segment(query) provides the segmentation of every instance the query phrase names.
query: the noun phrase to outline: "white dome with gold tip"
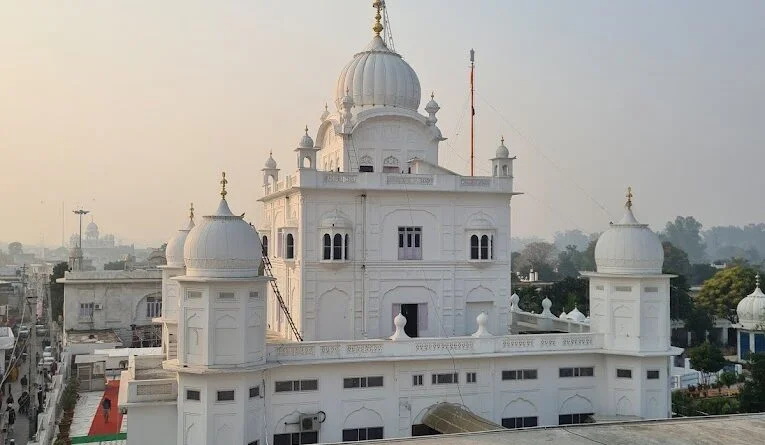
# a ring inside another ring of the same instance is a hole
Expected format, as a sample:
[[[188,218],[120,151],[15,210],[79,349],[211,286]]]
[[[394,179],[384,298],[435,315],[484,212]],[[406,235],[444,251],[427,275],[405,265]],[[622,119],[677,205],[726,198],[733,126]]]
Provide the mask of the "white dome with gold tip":
[[[756,287],[753,292],[741,300],[737,306],[738,321],[742,328],[750,330],[765,330],[765,295],[760,287],[760,276],[757,275]]]
[[[354,107],[366,107],[387,106],[404,108],[416,111],[420,105],[421,97],[420,82],[414,70],[399,54],[389,49],[381,37],[377,34],[362,52],[355,54],[353,58],[343,69],[337,81],[335,99],[338,109],[342,108],[342,101],[347,92],[353,100]]]
[[[622,274],[661,274],[664,260],[664,254],[662,245],[657,235],[649,229],[647,224],[641,224],[637,221],[632,212],[632,195],[630,191],[622,220],[613,225],[599,237],[595,249],[595,259],[597,272],[601,273]]]
[[[259,238],[254,228],[244,221],[243,216],[235,216],[230,210],[225,197],[226,193],[225,186],[226,181],[224,175],[222,197],[215,215],[204,216],[202,221],[189,232],[184,247],[184,257],[187,276],[223,278],[249,278],[257,276],[262,259],[262,254]]]
[[[185,242],[189,233],[194,227],[194,209],[192,204],[190,208],[190,215],[186,227],[179,229],[177,234],[172,237],[167,243],[165,254],[167,267],[177,268],[181,268],[185,267],[184,258],[184,248]]]

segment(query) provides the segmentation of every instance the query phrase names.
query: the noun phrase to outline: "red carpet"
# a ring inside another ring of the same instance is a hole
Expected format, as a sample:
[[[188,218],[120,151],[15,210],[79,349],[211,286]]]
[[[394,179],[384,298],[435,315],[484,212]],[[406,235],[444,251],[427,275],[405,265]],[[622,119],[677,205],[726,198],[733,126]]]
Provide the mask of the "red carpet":
[[[119,433],[122,421],[122,415],[118,407],[118,402],[119,380],[108,381],[103,398],[108,397],[111,401],[111,407],[109,415],[109,423],[105,421],[103,410],[100,403],[97,411],[94,417],[89,431],[88,436],[94,436],[114,434]]]

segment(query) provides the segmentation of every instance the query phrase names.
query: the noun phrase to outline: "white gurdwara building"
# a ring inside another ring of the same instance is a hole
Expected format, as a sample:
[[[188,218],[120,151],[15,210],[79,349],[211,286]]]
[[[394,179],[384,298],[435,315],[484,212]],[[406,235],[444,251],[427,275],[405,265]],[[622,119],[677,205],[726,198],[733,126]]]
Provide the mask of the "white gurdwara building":
[[[574,310],[563,320],[550,313],[550,300],[544,301],[541,315],[522,311],[510,289],[510,207],[513,160],[503,142],[491,161],[492,177],[464,177],[438,165],[438,144],[444,139],[436,125],[438,106],[432,98],[420,115],[420,83],[413,69],[381,39],[379,17],[372,42],[346,65],[338,79],[334,113],[325,110],[315,141],[306,133],[295,150],[297,167],[293,174],[282,178],[272,156],[264,165],[264,223],[256,230],[229,209],[224,186],[218,210],[194,226],[193,221],[168,242],[162,289],[163,356],[133,356],[120,381],[119,407],[128,414],[128,444],[229,445],[288,445],[403,437],[449,431],[435,427],[436,420],[471,412],[490,427],[495,423],[509,428],[577,423],[606,418],[650,419],[670,417],[669,358],[680,351],[670,346],[669,275],[662,275],[663,249],[655,233],[636,221],[628,199],[624,218],[601,235],[596,250],[597,272],[584,273],[590,280],[590,318]],[[263,252],[274,277],[262,272]]]

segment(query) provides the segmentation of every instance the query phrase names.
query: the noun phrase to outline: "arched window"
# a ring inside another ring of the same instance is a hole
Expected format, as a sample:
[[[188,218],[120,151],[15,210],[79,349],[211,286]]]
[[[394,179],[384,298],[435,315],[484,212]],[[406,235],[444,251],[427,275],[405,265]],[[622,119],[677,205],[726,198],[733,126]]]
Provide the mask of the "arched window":
[[[493,176],[497,176],[498,171],[498,167],[499,166],[495,165],[493,171]]]
[[[333,260],[342,260],[342,256],[343,250],[342,244],[343,238],[341,234],[335,234],[333,241]]]
[[[486,234],[481,237],[480,255],[480,259],[489,259],[489,238]]]
[[[324,234],[323,239],[323,259],[325,260],[329,260],[331,259],[332,243],[332,239],[330,235],[328,234]]]
[[[502,169],[503,176],[507,176],[508,174],[508,166],[503,164]]]
[[[349,244],[350,238],[348,234],[345,235],[344,254],[344,259],[347,260],[349,259]]]
[[[286,253],[285,258],[289,259],[293,259],[294,257],[294,238],[293,234],[289,233],[288,233],[286,237]]]
[[[265,235],[263,235],[262,240],[262,255],[266,257],[268,256],[268,237]]]
[[[471,250],[470,251],[470,258],[474,260],[479,259],[479,239],[477,235],[472,235],[470,239]]]

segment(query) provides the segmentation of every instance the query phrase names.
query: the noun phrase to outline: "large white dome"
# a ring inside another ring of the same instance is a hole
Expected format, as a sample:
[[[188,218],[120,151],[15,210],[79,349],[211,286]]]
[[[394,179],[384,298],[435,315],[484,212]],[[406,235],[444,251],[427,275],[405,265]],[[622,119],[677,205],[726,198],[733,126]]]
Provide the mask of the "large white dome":
[[[390,50],[379,35],[374,37],[365,50],[356,54],[352,60],[344,67],[337,81],[335,99],[337,106],[341,108],[343,98],[348,90],[355,107],[391,106],[404,108],[417,111],[421,98],[421,92],[419,80],[415,72],[407,62],[398,54]]]
[[[184,258],[184,248],[185,242],[189,233],[194,227],[193,216],[190,217],[186,227],[182,229],[167,242],[165,253],[166,263],[167,267],[180,268],[185,267]]]
[[[758,277],[756,290],[741,300],[737,306],[738,321],[742,328],[752,330],[765,330],[765,295],[760,288],[759,283],[759,275]]]
[[[225,199],[222,199],[215,215],[209,216],[204,216],[202,222],[191,230],[188,235],[184,247],[184,256],[187,276],[231,278],[248,278],[257,276],[262,259],[262,251],[259,238],[253,227],[243,220],[243,216],[234,216],[231,212]]]
[[[664,260],[663,248],[661,242],[656,234],[648,228],[647,224],[640,224],[635,218],[631,209],[631,202],[626,205],[624,217],[619,223],[611,225],[609,229],[600,236],[597,242],[595,250],[595,259],[597,272],[602,273],[625,274],[661,274]]]

